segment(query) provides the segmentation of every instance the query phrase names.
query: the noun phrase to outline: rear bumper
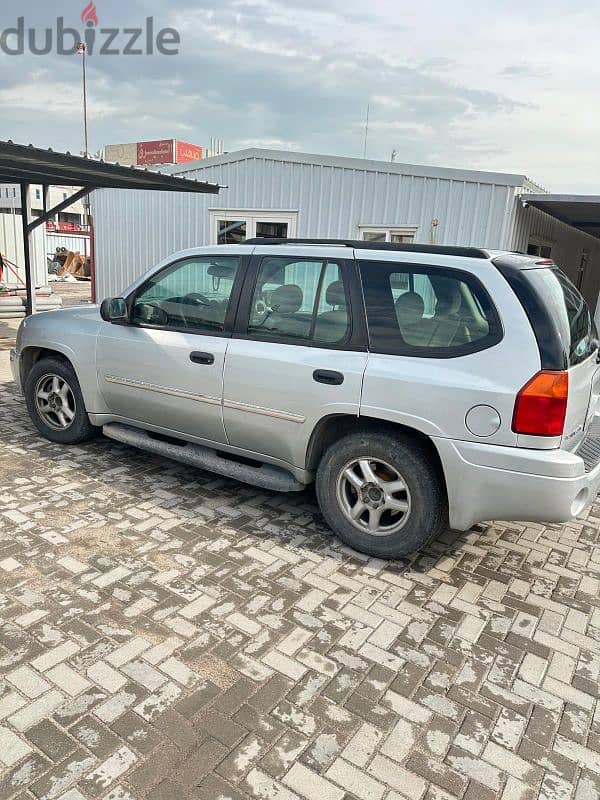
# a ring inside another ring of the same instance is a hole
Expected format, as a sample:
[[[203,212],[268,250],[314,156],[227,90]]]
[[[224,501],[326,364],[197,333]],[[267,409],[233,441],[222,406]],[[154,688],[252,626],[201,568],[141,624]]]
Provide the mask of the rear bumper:
[[[583,459],[578,454],[562,450],[535,450],[523,448],[498,446],[436,438],[435,442],[442,462],[447,486],[451,528],[466,530],[478,522],[497,519],[556,523],[568,521],[579,515],[595,498],[600,488],[600,462],[587,471]]]
[[[17,386],[19,393],[22,393],[21,379],[20,372],[20,356],[15,349],[11,349],[9,358],[10,360],[10,365],[13,379]]]

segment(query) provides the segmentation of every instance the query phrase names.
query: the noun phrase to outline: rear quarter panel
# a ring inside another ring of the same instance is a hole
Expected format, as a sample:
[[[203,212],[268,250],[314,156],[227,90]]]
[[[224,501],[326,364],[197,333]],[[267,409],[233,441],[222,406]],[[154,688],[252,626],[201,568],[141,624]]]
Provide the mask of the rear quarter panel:
[[[516,446],[517,438],[511,429],[515,397],[520,388],[540,369],[539,350],[529,322],[518,300],[498,270],[489,261],[460,258],[445,258],[427,257],[447,269],[460,269],[473,273],[483,282],[496,307],[503,326],[503,338],[497,345],[482,351],[453,358],[429,358],[371,353],[367,364],[361,406],[361,415],[386,419],[412,427],[430,436],[470,441],[481,441],[501,445]],[[500,424],[496,432],[488,436],[477,436],[468,429],[465,423],[466,413],[476,405],[492,406],[499,413]],[[403,254],[387,253],[385,260],[400,262],[407,266],[411,261]]]

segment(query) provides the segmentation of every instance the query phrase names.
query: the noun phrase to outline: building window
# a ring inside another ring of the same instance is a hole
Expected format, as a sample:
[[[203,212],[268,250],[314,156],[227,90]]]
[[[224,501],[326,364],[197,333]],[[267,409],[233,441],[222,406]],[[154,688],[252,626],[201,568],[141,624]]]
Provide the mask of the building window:
[[[40,189],[35,189],[35,198],[36,200],[40,200],[41,198],[41,193]]]
[[[296,230],[297,212],[264,211],[252,209],[248,210],[212,209],[209,213],[212,244],[238,244],[252,238],[292,238],[296,236]]]
[[[533,256],[543,258],[552,258],[552,252],[553,242],[536,236],[531,236],[527,248],[527,254]]]
[[[417,226],[407,226],[409,225],[395,226],[367,225],[359,225],[359,239],[370,242],[395,243],[395,244],[406,243],[411,243],[415,241],[417,230]]]

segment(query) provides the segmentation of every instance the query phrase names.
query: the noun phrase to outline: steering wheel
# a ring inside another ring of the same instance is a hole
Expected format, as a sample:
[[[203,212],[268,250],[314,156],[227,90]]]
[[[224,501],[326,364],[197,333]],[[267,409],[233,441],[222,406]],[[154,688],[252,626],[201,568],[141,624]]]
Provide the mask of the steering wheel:
[[[180,305],[179,316],[182,321],[185,328],[194,327],[196,322],[193,318],[189,320],[186,314],[186,306],[195,307],[201,307],[209,309],[217,309],[219,304],[215,301],[210,299],[201,293],[193,292],[187,294],[181,298]]]
[[[212,301],[204,295],[196,292],[191,293],[187,294],[182,298],[182,304],[195,304],[205,306],[212,306]]]

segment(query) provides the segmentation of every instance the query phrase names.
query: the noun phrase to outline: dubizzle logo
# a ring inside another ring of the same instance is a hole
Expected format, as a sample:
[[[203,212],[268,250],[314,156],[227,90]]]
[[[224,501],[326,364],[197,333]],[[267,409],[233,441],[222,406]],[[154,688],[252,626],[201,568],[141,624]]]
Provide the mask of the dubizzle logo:
[[[84,9],[81,15],[81,22],[89,27],[96,26],[99,24],[96,7],[92,0]]]
[[[0,50],[7,55],[22,55],[27,52],[33,55],[46,55],[53,52],[63,55],[71,55],[84,50],[89,55],[151,55],[156,54],[172,56],[179,54],[180,35],[178,30],[170,27],[162,28],[155,32],[155,17],[146,17],[144,27],[112,28],[100,28],[97,9],[94,0],[90,0],[81,13],[81,21],[85,27],[83,34],[77,29],[65,26],[63,17],[57,17],[55,28],[40,29],[31,27],[26,28],[24,17],[18,17],[15,27],[6,28],[0,32]]]

